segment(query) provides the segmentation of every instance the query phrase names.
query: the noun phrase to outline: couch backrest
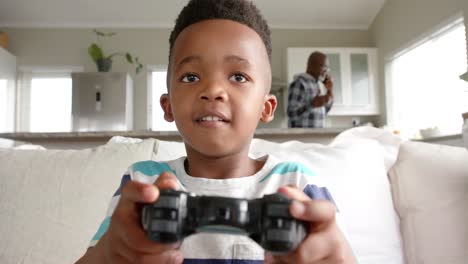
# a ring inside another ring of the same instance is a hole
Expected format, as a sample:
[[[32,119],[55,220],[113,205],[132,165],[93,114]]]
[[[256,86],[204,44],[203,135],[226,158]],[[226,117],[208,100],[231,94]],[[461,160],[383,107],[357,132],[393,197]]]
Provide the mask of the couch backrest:
[[[107,145],[92,149],[82,150],[14,150],[0,151],[0,175],[4,181],[0,188],[0,233],[4,235],[0,243],[0,263],[71,263],[84,253],[90,240],[104,216],[111,196],[119,184],[121,175],[130,164],[136,161],[149,159],[164,160],[173,159],[185,154],[183,143],[152,140],[147,140],[139,143]],[[361,264],[402,264],[402,254],[398,220],[393,208],[389,185],[386,175],[388,159],[391,163],[395,158],[384,159],[388,156],[396,156],[396,144],[384,140],[355,137],[348,135],[330,145],[310,144],[295,142],[278,143],[255,139],[252,144],[251,153],[253,157],[269,153],[280,159],[298,161],[306,165],[316,172],[321,182],[326,182],[339,208],[343,226],[347,232],[348,238]]]
[[[400,148],[397,162],[389,173],[392,188],[395,207],[401,219],[401,228],[404,241],[407,264],[419,263],[432,264],[446,263],[455,264],[467,263],[468,259],[468,151],[463,148],[416,142],[405,142]]]
[[[0,235],[0,263],[22,263],[26,264],[41,263],[74,263],[85,251],[88,244],[105,215],[108,204],[113,193],[119,186],[121,176],[130,165],[137,161],[151,159],[156,143],[155,139],[148,139],[136,144],[110,144],[91,149],[79,150],[34,150],[0,149]]]

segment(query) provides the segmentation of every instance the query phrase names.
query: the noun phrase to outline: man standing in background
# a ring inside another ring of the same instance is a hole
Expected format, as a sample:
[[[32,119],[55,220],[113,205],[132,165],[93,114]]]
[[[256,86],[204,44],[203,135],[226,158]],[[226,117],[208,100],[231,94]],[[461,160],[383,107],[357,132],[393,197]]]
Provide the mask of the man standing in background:
[[[289,88],[288,105],[287,112],[289,119],[289,127],[298,127],[321,128],[325,127],[325,119],[333,104],[333,82],[329,73],[328,61],[326,55],[315,50],[308,58],[306,73],[299,74],[294,77],[294,81],[290,84]],[[321,93],[319,82],[322,82],[327,91]]]

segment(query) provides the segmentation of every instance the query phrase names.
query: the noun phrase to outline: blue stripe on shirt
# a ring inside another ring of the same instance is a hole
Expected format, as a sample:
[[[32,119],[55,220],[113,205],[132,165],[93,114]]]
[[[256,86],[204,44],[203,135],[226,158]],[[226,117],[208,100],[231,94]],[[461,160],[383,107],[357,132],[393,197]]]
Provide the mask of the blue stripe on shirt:
[[[278,164],[265,176],[259,181],[260,183],[264,181],[272,175],[275,174],[279,174],[283,175],[288,173],[295,172],[303,174],[307,176],[316,176],[316,173],[312,171],[307,167],[299,163],[291,162],[284,162]]]
[[[101,238],[107,230],[108,230],[111,218],[110,216],[108,217],[106,217],[104,221],[101,224],[97,232],[92,239],[92,241],[97,241],[101,239]]]
[[[162,173],[167,171],[176,174],[174,170],[166,163],[161,163],[153,161],[143,161],[135,163],[132,166],[132,170],[135,172],[139,172],[145,175],[150,176],[159,175]]]
[[[166,163],[160,163],[153,161],[143,161],[135,163],[132,166],[132,171],[135,172],[139,172],[147,176],[151,176],[158,175],[166,171],[171,172],[175,175],[175,171],[171,169],[171,167]],[[127,182],[131,180],[131,176],[129,174],[125,174],[121,179],[121,183],[118,189],[114,194],[113,196],[115,196],[120,195],[123,187]]]

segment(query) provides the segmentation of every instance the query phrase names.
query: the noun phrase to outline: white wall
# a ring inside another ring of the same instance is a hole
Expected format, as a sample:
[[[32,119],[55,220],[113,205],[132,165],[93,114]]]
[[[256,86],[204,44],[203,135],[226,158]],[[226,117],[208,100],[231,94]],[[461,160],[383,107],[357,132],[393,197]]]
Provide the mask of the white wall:
[[[379,51],[379,69],[381,102],[381,112],[385,113],[385,85],[384,72],[385,58],[404,48],[417,39],[430,31],[445,21],[458,14],[468,14],[468,0],[387,0],[384,6],[375,19],[370,29],[371,38]],[[386,123],[386,118],[383,113],[378,123],[382,125]],[[465,19],[466,28],[468,31],[468,19]]]
[[[87,54],[87,48],[95,39],[91,29],[26,29],[8,28],[4,30],[9,34],[9,50],[17,56],[18,66],[33,65],[53,66],[58,65],[79,65],[84,66],[85,71],[96,71],[95,65]],[[301,30],[273,29],[272,36],[273,53],[272,58],[272,67],[273,75],[286,80],[286,47],[323,46],[349,46],[353,47],[364,46],[371,46],[372,42],[368,30]],[[139,56],[141,61],[146,65],[166,65],[169,47],[168,40],[170,29],[110,29],[118,33],[111,40],[104,43],[105,51],[128,51],[135,55]],[[137,76],[133,75],[134,70],[122,58],[114,61],[113,71],[131,71],[135,86],[135,107],[134,111],[135,129],[147,129],[146,74],[141,74]],[[266,127],[278,125],[284,117],[279,110],[274,122]]]

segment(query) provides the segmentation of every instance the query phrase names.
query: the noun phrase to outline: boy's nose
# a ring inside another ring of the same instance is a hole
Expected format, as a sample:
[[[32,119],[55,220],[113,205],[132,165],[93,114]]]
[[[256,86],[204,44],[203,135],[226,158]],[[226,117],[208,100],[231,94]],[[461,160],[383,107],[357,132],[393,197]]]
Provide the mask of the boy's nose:
[[[215,101],[226,101],[227,99],[227,94],[225,90],[222,85],[216,82],[212,82],[207,84],[200,94],[200,99],[204,100]]]

